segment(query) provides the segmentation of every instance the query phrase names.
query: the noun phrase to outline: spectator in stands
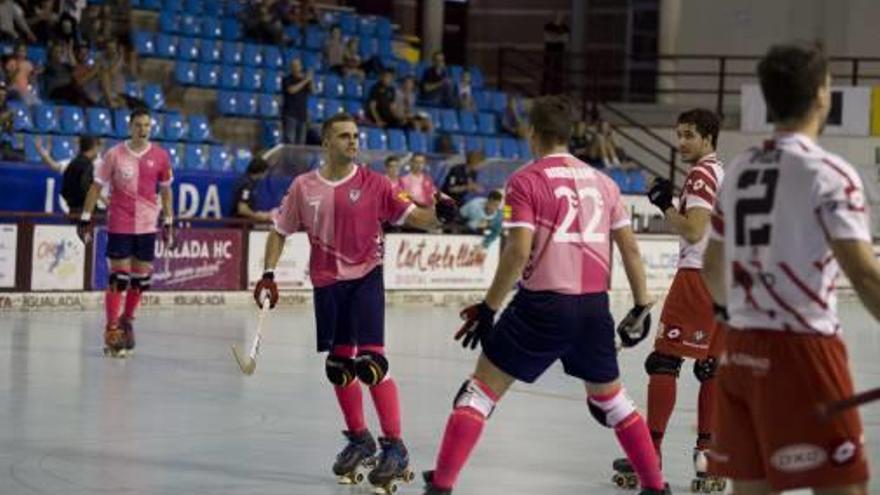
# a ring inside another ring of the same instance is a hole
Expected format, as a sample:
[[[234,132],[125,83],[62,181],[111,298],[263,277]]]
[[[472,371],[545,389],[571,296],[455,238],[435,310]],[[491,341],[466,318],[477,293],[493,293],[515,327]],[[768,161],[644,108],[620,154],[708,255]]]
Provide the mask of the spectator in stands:
[[[589,129],[588,124],[584,121],[578,121],[572,134],[569,145],[572,155],[585,162],[591,163],[591,150],[596,135]]]
[[[431,176],[424,172],[426,164],[426,158],[424,154],[420,153],[415,153],[410,162],[410,173],[400,178],[400,184],[401,188],[408,196],[412,202],[418,206],[425,207],[433,207],[435,201],[434,197],[436,190]]]
[[[68,63],[65,54],[65,45],[60,42],[49,45],[49,55],[42,79],[44,89],[43,93],[47,98],[78,106],[88,106],[91,102],[87,96],[74,81],[72,65]]]
[[[598,157],[601,162],[603,167],[617,166],[621,165],[620,155],[622,154],[622,150],[617,146],[614,136],[613,129],[609,122],[598,118],[595,122],[595,132],[596,138],[594,142],[594,155]]]
[[[243,10],[240,15],[240,20],[247,36],[259,42],[269,44],[284,45],[288,44],[288,40],[284,32],[283,24],[273,8],[273,1],[262,1],[250,3],[249,7]]]
[[[402,81],[399,89],[396,94],[395,107],[405,121],[407,126],[419,131],[429,133],[432,129],[432,124],[429,115],[424,112],[419,112],[416,108],[418,98],[415,78],[411,76],[406,76]]]
[[[31,31],[40,43],[44,44],[55,37],[55,29],[59,20],[59,16],[55,6],[55,0],[40,0],[35,3],[33,10],[33,15],[28,18],[27,21]]]
[[[301,28],[305,28],[311,24],[320,24],[320,19],[317,8],[315,5],[313,0],[300,0],[299,4],[299,8],[297,12],[297,22]]]
[[[524,117],[521,114],[518,107],[518,99],[513,95],[509,95],[507,99],[505,110],[501,118],[501,127],[504,132],[512,136],[519,138],[524,138],[526,125]]]
[[[443,53],[438,51],[432,55],[432,66],[426,69],[422,75],[421,84],[421,96],[424,101],[429,104],[451,107],[455,107],[455,97],[453,84],[445,64],[445,57]]]
[[[292,0],[276,0],[274,7],[275,14],[284,26],[289,26],[297,22],[297,9]]]
[[[372,88],[366,102],[365,111],[368,120],[380,127],[398,128],[403,127],[406,123],[403,117],[395,106],[396,94],[396,89],[394,85],[394,72],[391,68],[382,71],[379,81]]]
[[[9,99],[13,100],[17,99],[29,106],[37,104],[41,102],[34,89],[35,78],[39,71],[27,57],[27,45],[21,42],[16,44],[13,56],[6,61],[5,70],[10,83],[9,90]]]
[[[102,146],[100,140],[92,136],[84,135],[79,137],[79,152],[70,162],[61,162],[54,160],[42,144],[39,138],[35,139],[35,146],[37,151],[44,163],[56,172],[63,174],[61,189],[61,195],[67,204],[70,214],[78,217],[82,210],[86,196],[93,182],[94,171],[98,163]]]
[[[5,82],[0,79],[0,159],[14,161],[24,161],[24,155],[20,150],[14,149],[12,145],[13,141],[13,112],[8,108],[7,101],[7,87]]]
[[[344,64],[345,42],[342,36],[341,26],[335,25],[330,29],[330,34],[327,38],[323,47],[324,61],[329,69],[335,71],[341,75],[344,75]]]
[[[483,161],[483,154],[479,151],[472,151],[467,154],[465,163],[454,166],[450,168],[444,181],[442,188],[442,192],[454,199],[459,206],[463,205],[467,194],[478,193],[483,190],[477,181],[478,171]]]
[[[545,24],[543,33],[545,42],[544,49],[544,67],[542,87],[542,94],[558,94],[563,92],[565,77],[564,69],[565,52],[570,30],[564,19],[563,12],[558,12],[554,21]]]
[[[129,97],[126,93],[126,62],[115,39],[109,39],[103,44],[102,57],[99,63],[101,89],[103,98],[101,101],[104,105],[114,108],[125,106],[132,108],[146,106],[144,101]]]
[[[473,93],[472,77],[470,71],[466,70],[462,74],[460,80],[457,85],[457,90],[458,108],[467,111],[476,111],[476,104]]]
[[[75,42],[81,39],[80,27],[82,14],[87,5],[87,0],[60,0],[60,6],[59,19],[56,31],[57,38],[70,43]]]
[[[501,205],[503,196],[500,191],[494,190],[489,193],[487,197],[477,197],[472,199],[466,203],[460,209],[460,214],[464,222],[468,232],[474,234],[484,235],[483,246],[488,247],[499,237],[502,229],[502,216]]]
[[[386,158],[384,162],[385,174],[388,179],[392,184],[393,187],[398,188],[400,187],[400,178],[399,174],[400,168],[400,160],[396,155],[391,155]]]
[[[75,60],[76,62],[73,71],[74,82],[79,93],[85,95],[88,100],[88,106],[95,105],[100,100],[102,95],[101,82],[101,70],[99,66],[91,62],[89,48],[86,44],[78,44],[74,51]]]
[[[365,75],[358,47],[359,43],[358,38],[352,37],[347,41],[343,55],[343,74],[346,76],[351,76],[360,79],[364,79]]]
[[[296,58],[291,60],[291,73],[282,80],[283,97],[281,113],[282,117],[283,143],[301,145],[305,144],[309,120],[307,105],[309,95],[315,91],[314,84],[314,75],[312,71],[304,74],[301,60]]]
[[[250,220],[256,222],[269,222],[271,219],[271,211],[258,211],[257,190],[257,184],[268,174],[269,164],[260,154],[256,154],[249,164],[244,175],[239,178],[235,183],[232,204],[232,208],[229,214],[230,217]]]
[[[37,40],[27,23],[22,9],[17,3],[12,0],[0,0],[0,42],[16,42],[21,40],[20,31],[27,42],[33,43]]]

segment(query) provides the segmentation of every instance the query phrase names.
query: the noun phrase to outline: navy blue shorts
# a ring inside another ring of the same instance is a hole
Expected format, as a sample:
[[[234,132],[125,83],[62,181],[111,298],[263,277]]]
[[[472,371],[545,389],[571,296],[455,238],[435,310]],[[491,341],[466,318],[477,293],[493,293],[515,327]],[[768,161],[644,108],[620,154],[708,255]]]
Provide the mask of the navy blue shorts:
[[[155,245],[156,233],[142,234],[132,234],[108,233],[108,237],[106,253],[107,257],[114,260],[134,257],[137,261],[152,262],[155,258]]]
[[[317,351],[322,352],[331,350],[334,345],[345,345],[358,346],[371,345],[384,346],[384,312],[385,306],[383,272],[381,266],[376,268],[360,279],[341,281],[328,286],[313,289],[317,334]]]
[[[537,292],[520,289],[509,306],[505,309],[490,335],[483,341],[483,352],[492,363],[506,373],[523,382],[532,383],[550,367],[557,359],[561,359],[566,374],[594,383],[607,383],[619,378],[614,322],[610,313],[607,293],[568,295],[551,292]]]

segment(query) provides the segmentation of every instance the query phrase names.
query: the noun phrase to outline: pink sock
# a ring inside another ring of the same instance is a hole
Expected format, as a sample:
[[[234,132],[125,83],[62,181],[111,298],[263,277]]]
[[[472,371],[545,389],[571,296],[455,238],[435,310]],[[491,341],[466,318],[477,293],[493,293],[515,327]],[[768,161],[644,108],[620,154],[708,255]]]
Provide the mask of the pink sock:
[[[108,288],[105,294],[105,308],[106,320],[108,325],[114,325],[118,324],[119,315],[122,302],[122,293],[115,290],[115,288]]]
[[[479,439],[487,418],[478,410],[469,406],[457,406],[453,410],[448,420],[438,456],[432,482],[435,487],[442,489],[451,489],[454,485],[469,456]],[[497,396],[487,387],[474,378],[473,380],[493,402],[497,401]]]
[[[620,422],[615,428],[615,433],[619,442],[638,477],[643,488],[660,489],[664,488],[665,483],[661,472],[659,458],[656,452],[646,423],[637,411],[633,411],[630,415]]]
[[[126,293],[124,308],[124,312],[123,313],[126,318],[133,318],[134,314],[140,303],[142,293],[140,289],[136,289],[130,287]]]
[[[397,439],[401,438],[401,428],[399,398],[396,383],[392,377],[387,376],[382,382],[369,388],[379,419],[382,431],[384,436],[390,438]]]
[[[340,386],[334,386],[335,391],[340,408],[343,414],[346,425],[348,431],[355,433],[366,430],[366,422],[364,416],[361,383],[356,379],[344,387]],[[335,355],[353,359],[356,353],[356,348],[352,346],[334,346],[331,353]]]

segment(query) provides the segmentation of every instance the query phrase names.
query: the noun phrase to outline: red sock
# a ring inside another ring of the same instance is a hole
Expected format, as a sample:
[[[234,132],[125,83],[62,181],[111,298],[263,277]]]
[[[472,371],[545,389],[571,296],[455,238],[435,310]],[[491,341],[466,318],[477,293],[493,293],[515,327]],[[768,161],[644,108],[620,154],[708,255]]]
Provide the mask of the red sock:
[[[387,376],[383,381],[376,385],[369,388],[374,403],[384,437],[396,439],[401,438],[401,431],[400,410],[398,393],[398,389],[395,382],[392,377]]]
[[[656,451],[653,447],[650,433],[644,420],[638,412],[634,411],[617,425],[614,430],[617,438],[639,479],[642,487],[662,490],[665,485],[660,466],[660,461]]]
[[[449,417],[437,459],[432,481],[432,485],[441,489],[452,489],[469,456],[479,439],[487,418],[483,413],[471,406],[456,406]],[[477,384],[486,396],[493,402],[497,402],[497,396],[487,387],[473,378],[473,383]]]
[[[140,303],[142,291],[141,290],[130,287],[126,292],[125,304],[123,313],[126,318],[133,318],[134,314]]]
[[[662,439],[673,411],[676,400],[676,377],[671,375],[661,374],[652,374],[649,381],[648,392],[647,422],[654,445],[654,447],[659,454],[661,450]]]
[[[106,320],[108,325],[114,325],[118,324],[120,309],[122,302],[122,293],[115,290],[115,288],[108,288],[105,294],[105,308]]]
[[[713,404],[715,393],[716,384],[714,379],[710,379],[701,383],[698,399],[698,437],[696,445],[698,449],[704,450],[708,448],[711,440],[711,431],[713,415]]]
[[[361,383],[355,379],[345,387],[339,386],[334,386],[335,391],[340,408],[343,414],[346,425],[348,431],[355,433],[366,430],[366,422],[364,416]],[[334,355],[349,358],[354,358],[356,351],[355,346],[348,346],[338,345],[333,347],[331,353]]]

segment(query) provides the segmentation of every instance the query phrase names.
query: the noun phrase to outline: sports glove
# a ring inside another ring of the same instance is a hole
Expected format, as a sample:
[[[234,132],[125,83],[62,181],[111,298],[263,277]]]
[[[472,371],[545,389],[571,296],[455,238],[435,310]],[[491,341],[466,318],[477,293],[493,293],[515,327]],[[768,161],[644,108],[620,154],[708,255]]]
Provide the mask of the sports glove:
[[[652,304],[646,305],[635,305],[617,327],[617,331],[623,347],[628,348],[635,346],[647,337],[650,331],[651,325],[651,316],[650,311]]]
[[[661,210],[661,213],[665,213],[667,209],[673,206],[673,188],[672,184],[669,180],[662,178],[656,178],[648,192],[648,198],[651,203]]]
[[[465,322],[454,336],[455,341],[462,340],[462,348],[468,348],[475,349],[478,343],[481,343],[491,330],[494,324],[494,318],[496,311],[492,309],[484,301],[467,307],[461,311],[460,316]]]
[[[279,300],[279,294],[277,286],[274,280],[274,272],[270,271],[265,271],[262,276],[262,278],[258,281],[254,290],[254,298],[257,306],[262,308],[263,301],[268,299],[270,304],[270,308],[274,308]]]

